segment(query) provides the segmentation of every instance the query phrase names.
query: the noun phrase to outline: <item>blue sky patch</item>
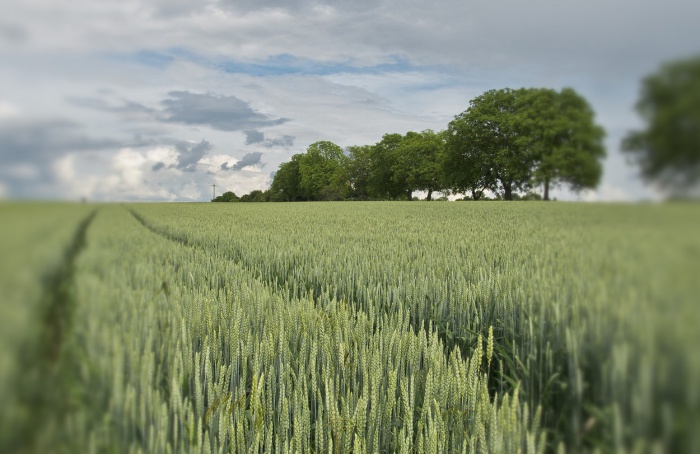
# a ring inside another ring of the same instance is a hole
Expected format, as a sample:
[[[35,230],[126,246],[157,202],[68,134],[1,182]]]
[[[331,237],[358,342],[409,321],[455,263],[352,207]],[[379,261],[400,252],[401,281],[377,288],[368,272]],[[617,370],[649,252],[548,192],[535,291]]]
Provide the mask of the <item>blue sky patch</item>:
[[[354,65],[348,62],[329,62],[317,61],[287,54],[283,54],[270,57],[263,62],[249,62],[229,60],[214,65],[227,73],[241,73],[253,76],[298,75],[311,75],[324,76],[342,73],[367,74],[379,74],[387,72],[404,72],[424,70],[409,63],[407,59],[399,57],[394,57],[392,62],[371,66],[362,66]]]

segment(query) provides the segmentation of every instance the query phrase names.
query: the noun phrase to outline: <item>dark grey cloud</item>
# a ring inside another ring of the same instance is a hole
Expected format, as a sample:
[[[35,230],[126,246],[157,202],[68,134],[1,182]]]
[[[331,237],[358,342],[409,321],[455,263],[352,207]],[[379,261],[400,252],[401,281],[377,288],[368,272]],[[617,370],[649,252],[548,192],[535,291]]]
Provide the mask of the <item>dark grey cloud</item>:
[[[108,139],[97,139],[86,135],[80,125],[69,120],[57,118],[58,119],[29,119],[0,121],[0,182],[6,189],[10,197],[60,197],[61,188],[57,180],[57,175],[54,166],[58,160],[71,153],[81,153],[81,164],[87,166],[93,162],[96,154],[104,155],[122,146],[119,141]]]
[[[0,21],[0,43],[4,42],[11,45],[19,45],[24,43],[28,39],[29,35],[26,29],[22,26],[16,23]]]
[[[212,149],[212,145],[205,140],[203,140],[197,144],[182,141],[175,144],[175,147],[178,153],[178,161],[175,167],[186,172],[193,172],[196,170],[196,166],[198,162],[208,151]]]
[[[93,151],[108,149],[113,149],[121,145],[121,142],[109,139],[96,139],[88,136],[83,132],[79,124],[65,119],[51,119],[47,120],[32,120],[6,121],[0,122],[0,165],[19,163],[36,163],[56,158],[70,152]]]
[[[245,143],[246,145],[259,144],[267,148],[280,147],[290,147],[294,145],[295,136],[285,135],[270,139],[265,139],[265,135],[263,132],[255,130],[245,130],[246,139]]]
[[[234,164],[230,169],[234,171],[238,171],[248,166],[262,165],[261,160],[262,153],[258,152],[251,152],[253,153],[248,153],[242,157],[239,161]]]
[[[277,147],[292,147],[294,144],[295,137],[290,135],[284,135],[273,139],[269,139],[264,142],[264,146],[268,148]]]
[[[136,121],[149,120],[157,120],[160,113],[155,109],[146,106],[140,103],[127,100],[123,100],[120,105],[114,105],[101,98],[93,97],[70,97],[66,99],[68,103],[79,107],[111,113],[117,114],[126,120]]]
[[[169,168],[176,168],[185,172],[196,172],[197,163],[213,148],[213,145],[204,139],[198,143],[195,143],[183,141],[176,141],[172,144],[177,152],[177,164],[169,166]],[[157,162],[150,168],[154,173],[165,168],[167,166],[162,162]]]
[[[254,166],[258,165],[262,167],[266,164],[261,162],[262,152],[252,152],[246,154],[238,161],[233,165],[229,167],[228,162],[222,164],[221,169],[226,170],[238,171],[248,166]]]
[[[192,125],[206,125],[218,130],[227,131],[245,130],[277,125],[289,120],[284,118],[273,119],[252,109],[248,103],[234,96],[223,96],[211,94],[200,94],[187,91],[174,91],[169,93],[170,99],[164,100],[160,103],[164,106],[162,121]]]
[[[265,136],[263,132],[255,130],[245,130],[244,133],[246,137],[245,144],[248,145],[264,142]]]
[[[147,114],[145,115],[155,114],[157,111],[142,104],[135,102],[126,100],[123,105],[116,108],[115,111],[117,112],[129,114]]]
[[[186,91],[175,91],[169,93],[169,98],[161,101],[162,110],[152,108],[137,102],[126,100],[117,105],[111,103],[104,99],[95,97],[73,97],[66,99],[70,104],[84,108],[117,114],[127,120],[138,121],[145,120],[192,125],[205,125],[217,130],[228,131],[243,130],[246,135],[246,144],[258,143],[264,141],[264,134],[256,129],[280,124],[289,120],[285,118],[272,118],[257,112],[246,102],[234,96],[227,96],[211,94],[199,94]]]

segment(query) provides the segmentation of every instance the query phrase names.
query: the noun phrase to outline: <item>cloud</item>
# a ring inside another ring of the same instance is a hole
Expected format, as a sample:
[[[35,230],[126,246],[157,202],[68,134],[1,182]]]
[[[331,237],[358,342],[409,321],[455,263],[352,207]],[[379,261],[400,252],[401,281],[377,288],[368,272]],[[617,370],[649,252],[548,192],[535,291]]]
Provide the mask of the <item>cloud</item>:
[[[92,156],[105,155],[119,146],[119,142],[111,139],[96,139],[85,134],[80,124],[63,118],[34,119],[17,116],[11,116],[0,121],[0,182],[5,188],[6,195],[13,197],[60,197],[66,194],[65,177],[77,159],[83,167],[92,163]]]
[[[70,97],[66,100],[72,105],[83,108],[117,114],[127,121],[139,121],[148,120],[169,123],[206,126],[225,132],[243,130],[246,136],[246,145],[262,142],[264,138],[264,133],[253,128],[274,126],[287,122],[287,118],[278,118],[274,119],[257,112],[246,102],[234,96],[228,96],[213,94],[199,94],[186,91],[171,91],[167,99],[161,101],[162,109],[155,109],[138,102],[126,100],[116,105],[101,98],[91,97]]]
[[[192,125],[205,125],[221,131],[236,131],[282,124],[289,120],[285,118],[274,119],[253,110],[248,103],[234,96],[228,96],[209,94],[199,94],[186,91],[174,91],[169,93],[170,99],[163,100],[161,103],[165,108],[163,112],[163,121]]]
[[[188,172],[193,172],[196,170],[196,166],[198,162],[208,151],[212,149],[212,145],[205,140],[203,140],[196,144],[182,141],[175,144],[175,147],[178,153],[176,168]]]
[[[244,133],[246,137],[245,144],[248,145],[259,143],[264,141],[265,136],[264,133],[256,130],[245,130]]]
[[[526,4],[513,0],[480,4],[440,0],[429,4],[415,0],[202,0],[137,0],[133,2],[75,0],[58,4],[48,13],[43,2],[9,2],[0,21],[0,85],[9,89],[0,102],[0,174],[9,196],[15,196],[15,181],[43,180],[43,173],[74,171],[77,183],[94,177],[99,183],[124,167],[106,168],[104,163],[126,146],[142,155],[156,148],[164,150],[139,164],[143,176],[161,184],[173,198],[195,190],[183,184],[199,183],[206,198],[209,183],[235,185],[236,192],[263,184],[262,172],[220,172],[238,165],[232,155],[208,162],[211,152],[187,141],[196,127],[218,150],[265,151],[270,169],[316,140],[331,140],[343,146],[376,142],[386,132],[442,128],[476,96],[491,88],[529,86],[572,87],[589,99],[605,129],[615,126],[625,130],[638,127],[633,109],[639,80],[661,61],[697,52],[700,35],[697,23],[700,3],[687,0],[556,2],[552,0],[534,0]],[[632,177],[608,160],[604,180],[636,198],[640,185],[631,183]],[[134,194],[143,189],[143,197],[160,193],[125,178]],[[18,121],[22,114],[64,118],[63,124],[52,120]],[[123,196],[122,186],[96,183],[96,191],[114,190],[115,199]],[[94,149],[103,167],[85,159]],[[53,166],[53,162],[73,152],[77,156]],[[623,194],[608,189],[606,197],[623,198]],[[611,157],[620,144],[608,141]],[[139,132],[147,139],[123,140]],[[122,159],[137,159],[136,155],[124,154]]]
[[[4,101],[0,100],[0,119],[5,120],[9,118],[18,117],[20,114],[20,110],[14,105]]]
[[[76,176],[73,183],[67,181],[68,192],[78,196],[86,195],[92,200],[122,200],[205,201],[211,197],[211,183],[219,183],[201,168],[208,157],[203,158],[192,171],[184,175],[182,170],[177,167],[185,162],[180,162],[180,152],[174,144],[146,149],[123,148],[102,160],[103,173],[101,175],[93,172],[83,173],[85,169],[75,168]],[[203,142],[191,143],[184,142],[180,148],[190,149],[195,148]],[[154,165],[160,167],[170,170],[153,172]]]
[[[160,160],[156,161],[151,167],[151,171],[156,172],[166,168],[175,168],[185,172],[193,172],[197,170],[197,164],[213,147],[208,141],[203,140],[198,143],[183,141],[176,141],[172,147],[175,153],[175,162],[169,165]]]
[[[66,100],[68,103],[79,107],[87,108],[97,110],[114,112],[118,110],[103,99],[92,97],[84,97],[68,97]]]
[[[167,19],[191,15],[199,12],[213,2],[207,0],[195,2],[188,0],[151,0],[147,6],[150,6],[154,17],[161,19]]]
[[[220,168],[223,170],[239,171],[246,167],[253,166],[264,166],[265,164],[261,162],[262,152],[252,152],[246,154],[232,166],[228,166],[228,162],[223,163]]]
[[[290,135],[284,135],[270,139],[265,139],[265,133],[255,130],[245,130],[246,139],[245,144],[248,145],[259,144],[265,148],[282,147],[292,147],[294,144],[295,137]]]
[[[147,116],[156,117],[158,111],[152,108],[150,108],[140,103],[126,100],[120,105],[113,105],[101,98],[89,97],[70,97],[66,100],[71,104],[80,107],[96,110],[121,114],[126,117]]]
[[[7,44],[15,46],[22,44],[28,39],[28,33],[26,29],[22,26],[16,23],[0,21],[0,44],[4,42]]]
[[[139,133],[137,134],[158,135],[163,133],[163,129],[162,118],[163,114],[160,110],[147,106],[142,103],[129,100],[120,100],[116,102],[111,102],[104,98],[94,97],[76,96],[78,97],[68,97],[66,100],[70,105],[78,107],[116,115],[123,121],[135,125],[129,128]],[[109,97],[110,93],[105,93],[104,96]]]
[[[105,1],[96,6],[86,0],[78,0],[55,6],[55,13],[47,14],[41,2],[15,2],[3,12],[21,26],[6,24],[9,36],[32,32],[32,45],[43,51],[77,49],[92,52],[119,52],[136,54],[151,51],[173,54],[182,49],[210,58],[231,59],[254,63],[286,54],[320,62],[339,62],[361,67],[385,63],[399,56],[419,65],[447,65],[462,70],[491,66],[512,67],[546,59],[551,66],[595,64],[604,69],[611,64],[617,69],[629,67],[631,62],[646,65],[664,55],[697,50],[698,34],[696,23],[700,5],[689,0],[638,0],[563,2],[548,0],[483,2],[479,3],[438,0],[428,3],[416,0],[338,0],[334,2],[313,0],[207,0],[196,2],[185,0],[142,0],[124,5],[114,1]],[[26,28],[26,32],[11,31]]]
[[[93,151],[117,147],[120,142],[109,139],[94,139],[82,133],[80,125],[72,121],[65,119],[31,120],[21,119],[0,122],[0,164],[23,162],[36,162],[57,157],[72,151]]]
[[[290,135],[285,135],[272,139],[266,140],[263,145],[267,148],[278,147],[291,147],[294,145],[294,141],[295,137]]]

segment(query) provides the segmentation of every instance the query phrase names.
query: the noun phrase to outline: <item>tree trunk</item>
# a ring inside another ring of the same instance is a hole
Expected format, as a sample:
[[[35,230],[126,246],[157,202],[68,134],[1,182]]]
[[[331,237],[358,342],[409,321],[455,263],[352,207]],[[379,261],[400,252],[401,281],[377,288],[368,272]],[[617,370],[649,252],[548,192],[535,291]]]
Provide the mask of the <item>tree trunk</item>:
[[[430,188],[429,187],[427,196],[426,200],[429,201],[433,200],[431,198],[433,190]]]
[[[544,193],[543,200],[547,201],[550,200],[549,197],[549,185],[550,183],[548,178],[545,178],[544,183]]]
[[[512,188],[511,184],[503,184],[504,190],[504,200],[508,201],[512,201]]]
[[[472,191],[472,197],[474,201],[478,201],[481,197],[483,195],[483,191],[473,190]]]
[[[412,201],[412,190],[407,190],[407,199],[408,201]]]

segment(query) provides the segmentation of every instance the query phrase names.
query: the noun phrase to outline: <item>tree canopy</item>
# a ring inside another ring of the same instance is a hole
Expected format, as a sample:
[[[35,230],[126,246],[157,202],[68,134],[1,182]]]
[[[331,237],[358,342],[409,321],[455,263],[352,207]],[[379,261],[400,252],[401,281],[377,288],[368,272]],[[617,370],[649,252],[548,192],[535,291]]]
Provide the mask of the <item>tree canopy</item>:
[[[370,193],[373,199],[385,199],[394,200],[404,195],[408,195],[408,189],[405,185],[405,182],[395,175],[397,168],[397,159],[399,152],[399,148],[403,139],[402,135],[397,133],[392,133],[383,135],[381,140],[372,147],[370,158],[372,169],[370,173],[369,185]]]
[[[300,172],[300,162],[303,155],[299,154],[294,154],[289,162],[282,163],[274,176],[270,190],[273,194],[272,201],[284,201],[288,202],[301,200],[302,196],[300,186],[301,179]]]
[[[700,57],[675,62],[664,65],[655,73],[648,76],[642,82],[640,97],[635,107],[645,123],[645,129],[630,132],[623,141],[622,148],[640,167],[642,177],[649,182],[653,182],[672,190],[681,192],[700,182]]]
[[[401,185],[406,192],[408,201],[412,199],[412,192],[418,190],[427,192],[426,200],[431,201],[433,191],[444,190],[444,177],[442,165],[444,149],[444,135],[430,130],[426,130],[420,133],[409,131],[401,140],[396,152],[396,157],[394,161],[393,172],[394,179]]]
[[[487,91],[471,101],[469,109],[459,115],[448,125],[446,153],[444,163],[447,180],[456,192],[470,192],[475,200],[479,199],[485,190],[500,191],[505,200],[513,200],[514,192],[527,190],[535,186],[543,186],[543,198],[548,201],[550,186],[567,182],[574,190],[596,187],[602,172],[601,160],[605,155],[602,139],[604,135],[603,129],[595,124],[593,111],[585,100],[569,87],[559,92],[548,89],[505,89]]]
[[[376,144],[351,146],[345,150],[331,141],[321,141],[310,144],[305,153],[295,154],[289,162],[281,164],[268,191],[260,191],[241,197],[240,201],[396,200],[412,200],[414,191],[425,191],[427,200],[432,200],[434,192],[441,192],[444,199],[447,193],[469,193],[474,200],[482,199],[486,191],[494,192],[498,199],[513,200],[549,199],[550,188],[565,183],[575,190],[596,187],[602,172],[601,160],[605,155],[603,144],[604,130],[594,122],[594,113],[585,99],[569,88],[558,91],[547,89],[504,89],[487,91],[471,101],[468,109],[455,117],[444,131],[425,130],[421,132],[387,133]],[[522,192],[530,191],[535,187],[543,188],[543,197],[537,197],[531,191],[521,197]]]
[[[347,171],[346,158],[341,147],[329,141],[320,141],[310,145],[305,154],[299,159],[299,171],[300,179],[299,188],[306,200],[342,200],[349,192],[349,186],[346,175]]]
[[[602,175],[601,159],[605,157],[606,152],[603,144],[604,130],[594,122],[594,112],[586,100],[569,87],[559,92],[549,89],[532,89],[527,92],[523,107],[523,133],[533,159],[533,171],[534,183],[542,186],[544,191],[543,198],[548,201],[550,187],[564,183],[576,190],[596,187]]]
[[[238,202],[239,198],[235,193],[231,191],[228,191],[223,193],[223,194],[212,199],[212,202]]]

